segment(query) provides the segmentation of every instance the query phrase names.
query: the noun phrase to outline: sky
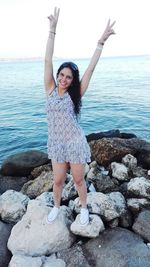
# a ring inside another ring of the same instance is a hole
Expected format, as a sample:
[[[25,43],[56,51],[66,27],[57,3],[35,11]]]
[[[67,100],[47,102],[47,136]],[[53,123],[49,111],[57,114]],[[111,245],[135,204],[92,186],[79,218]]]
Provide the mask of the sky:
[[[104,29],[109,18],[116,21],[114,28],[116,34],[110,37],[107,41],[103,52],[103,56],[117,56],[140,55],[150,55],[150,29],[150,18],[149,14],[150,6],[150,0],[65,0],[0,0],[0,58],[13,58],[44,57],[45,52],[45,48],[49,30],[49,23],[47,16],[51,14],[55,6],[60,7],[60,13],[55,42],[54,56],[64,58],[86,58],[91,56]]]

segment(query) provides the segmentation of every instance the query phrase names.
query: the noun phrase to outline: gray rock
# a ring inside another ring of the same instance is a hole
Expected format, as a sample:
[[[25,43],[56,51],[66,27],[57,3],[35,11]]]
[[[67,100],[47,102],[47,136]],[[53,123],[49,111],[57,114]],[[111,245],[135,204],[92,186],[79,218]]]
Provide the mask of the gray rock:
[[[49,266],[58,267],[66,267],[66,266],[65,262],[61,259],[57,259],[55,255],[56,254],[52,254],[52,255],[48,257],[42,256],[44,257],[33,257],[22,255],[14,255],[12,258],[8,267],[14,267],[18,266],[25,267],[31,267],[29,266],[36,267],[51,267]]]
[[[129,154],[128,154],[122,158],[122,163],[131,170],[135,169],[137,166],[137,160],[133,155]]]
[[[72,247],[64,250],[62,250],[57,253],[57,257],[64,260],[66,264],[67,267],[90,267],[90,266],[87,261],[83,253],[82,248],[79,244],[74,244]]]
[[[2,220],[9,223],[18,222],[22,217],[25,214],[28,203],[30,199],[25,195],[22,194],[22,193],[14,191],[15,190],[8,190],[0,196],[0,213]]]
[[[45,192],[43,193],[37,197],[36,196],[36,200],[40,201],[41,202],[46,206],[53,207],[54,205],[53,192]]]
[[[10,189],[17,191],[20,191],[22,187],[29,179],[28,177],[20,177],[4,176],[0,175],[0,194],[2,194],[6,191]]]
[[[111,163],[112,175],[115,179],[116,178],[120,181],[125,181],[129,180],[128,173],[128,169],[124,164],[116,163],[118,162],[113,162]]]
[[[136,177],[147,177],[147,170],[142,168],[143,167],[137,166],[136,168],[132,169],[133,176]]]
[[[47,216],[51,209],[45,205],[42,201],[36,200],[30,200],[27,209],[27,211],[20,221],[14,226],[11,232],[8,242],[8,247],[10,251],[14,254],[20,254],[28,256],[38,256],[49,255],[54,252],[56,252],[62,249],[69,248],[76,239],[75,235],[72,234],[70,230],[70,224],[72,223],[73,219],[71,210],[65,206],[62,206],[58,216],[54,222],[50,224],[47,223]]]
[[[149,210],[145,210],[140,213],[135,221],[135,223],[134,223],[132,228],[134,231],[134,232],[138,233],[141,237],[150,242],[150,212]]]
[[[108,193],[114,191],[118,191],[118,186],[113,182],[115,181],[108,176],[105,176],[98,172],[93,178],[87,179],[92,182],[97,192]]]
[[[2,163],[2,167],[1,168],[0,173],[5,176],[28,176],[35,167],[40,166],[49,162],[47,155],[48,154],[39,151],[33,150],[29,151],[20,153],[10,156]]]
[[[130,210],[135,214],[139,213],[141,210],[145,208],[150,207],[150,200],[149,200],[145,198],[140,199],[134,198],[131,198],[127,199],[127,205]]]
[[[149,180],[144,177],[137,177],[132,179],[131,179],[127,186],[128,191],[129,195],[141,197],[145,197],[150,199],[150,180]]]
[[[13,226],[14,225],[4,223],[0,221],[0,267],[7,267],[12,255],[8,249],[7,248],[7,243],[11,230]]]
[[[74,183],[73,178],[72,176],[67,174],[67,176],[70,176],[70,179],[68,183],[64,186],[62,193],[62,201],[68,201],[76,197],[77,197],[78,194]]]
[[[105,221],[110,221],[114,219],[114,218],[118,218],[120,215],[120,210],[118,213],[118,209],[117,206],[109,195],[106,195],[102,193],[98,192],[91,192],[87,194],[87,202],[88,208],[90,213],[93,213],[101,216],[101,218]],[[74,200],[74,209],[76,213],[79,213],[80,211],[81,205],[79,197]],[[70,205],[73,207],[73,206],[71,203]]]
[[[90,215],[89,218],[89,224],[85,226],[82,226],[80,223],[80,215],[77,215],[76,220],[72,223],[70,228],[72,232],[76,235],[92,238],[94,238],[98,236],[100,232],[104,231],[105,228],[103,223],[101,219],[98,215]]]
[[[84,254],[90,266],[95,267],[117,267],[115,266],[124,267],[150,267],[150,255],[149,250],[143,242],[140,237],[130,231],[126,229],[118,228],[113,229],[105,230],[100,236],[87,242],[87,243],[82,246]]]

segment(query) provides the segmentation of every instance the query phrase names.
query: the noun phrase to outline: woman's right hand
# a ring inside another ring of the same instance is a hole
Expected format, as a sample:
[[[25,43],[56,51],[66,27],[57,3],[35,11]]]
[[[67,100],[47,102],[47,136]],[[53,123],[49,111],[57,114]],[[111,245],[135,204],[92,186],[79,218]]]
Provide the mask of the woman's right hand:
[[[52,14],[49,16],[48,17],[48,18],[50,22],[50,30],[54,31],[55,33],[56,29],[56,28],[59,16],[60,8],[55,7],[54,10],[54,14]]]

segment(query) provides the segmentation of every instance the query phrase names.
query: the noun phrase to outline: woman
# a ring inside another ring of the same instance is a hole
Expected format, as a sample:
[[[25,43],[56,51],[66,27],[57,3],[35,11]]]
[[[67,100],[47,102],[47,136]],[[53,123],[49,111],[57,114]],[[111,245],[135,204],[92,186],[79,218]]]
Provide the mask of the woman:
[[[98,42],[97,46],[89,64],[81,80],[79,78],[79,71],[77,65],[72,62],[66,62],[61,65],[58,70],[56,80],[54,79],[52,62],[54,47],[54,43],[56,32],[56,28],[60,10],[55,7],[54,14],[52,14],[48,17],[50,24],[50,30],[46,48],[45,61],[45,68],[44,75],[45,89],[47,97],[47,103],[48,135],[48,156],[50,160],[51,158],[54,177],[53,193],[54,199],[54,206],[48,215],[47,220],[50,223],[56,219],[59,212],[62,190],[65,179],[68,166],[70,166],[76,188],[77,189],[81,204],[80,221],[81,225],[87,225],[89,222],[89,213],[87,207],[87,190],[84,178],[85,164],[90,161],[90,149],[85,137],[84,133],[80,126],[78,125],[77,118],[80,112],[81,103],[81,99],[88,87],[92,74],[99,59],[105,42],[111,34],[114,34],[113,26],[115,22],[111,24],[109,19],[105,30]]]

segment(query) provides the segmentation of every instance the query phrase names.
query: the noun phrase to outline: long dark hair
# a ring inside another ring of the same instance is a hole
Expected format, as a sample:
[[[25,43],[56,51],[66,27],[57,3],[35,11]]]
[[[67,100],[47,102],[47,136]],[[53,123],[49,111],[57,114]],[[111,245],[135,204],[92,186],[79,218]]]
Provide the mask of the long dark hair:
[[[73,80],[70,87],[69,87],[67,91],[69,94],[73,102],[74,106],[74,111],[77,117],[80,113],[80,111],[82,103],[81,100],[80,85],[79,70],[76,64],[72,62],[64,62],[59,68],[57,72],[57,78],[60,72],[63,68],[69,68],[71,71],[73,76]]]

